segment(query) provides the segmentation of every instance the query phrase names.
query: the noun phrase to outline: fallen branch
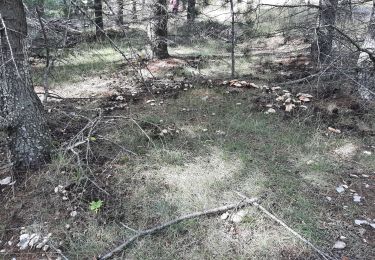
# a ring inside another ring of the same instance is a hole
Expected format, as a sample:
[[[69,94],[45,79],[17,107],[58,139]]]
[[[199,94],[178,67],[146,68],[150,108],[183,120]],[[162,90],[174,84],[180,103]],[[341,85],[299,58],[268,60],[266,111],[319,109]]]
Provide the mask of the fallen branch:
[[[252,202],[252,206],[253,205],[259,209],[269,217],[278,223],[285,228],[295,236],[305,243],[311,247],[320,255],[326,260],[330,259],[334,259],[323,252],[310,242],[284,223],[284,222],[279,219],[262,206],[252,199],[238,192],[237,193],[238,195],[246,201],[252,201]]]
[[[172,225],[182,222],[182,221],[203,216],[223,213],[227,211],[232,209],[241,208],[256,203],[257,199],[255,198],[247,198],[242,202],[229,205],[211,209],[199,212],[189,214],[170,221],[158,226],[148,229],[141,231],[134,235],[129,239],[125,241],[115,248],[109,252],[102,256],[97,257],[100,260],[107,259],[111,258],[114,254],[119,252],[125,249],[135,241],[142,237],[156,233]]]

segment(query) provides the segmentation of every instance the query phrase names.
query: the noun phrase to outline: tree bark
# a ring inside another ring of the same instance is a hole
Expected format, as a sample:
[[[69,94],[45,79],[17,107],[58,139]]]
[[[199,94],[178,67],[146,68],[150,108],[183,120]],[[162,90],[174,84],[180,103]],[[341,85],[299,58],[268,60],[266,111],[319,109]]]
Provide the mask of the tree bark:
[[[357,64],[358,71],[357,78],[360,85],[359,89],[359,93],[362,98],[368,100],[373,100],[375,97],[375,64],[371,60],[368,53],[361,52]],[[372,12],[366,36],[362,48],[367,50],[371,52],[371,53],[375,53],[375,0],[373,0],[373,5]]]
[[[320,0],[320,4],[319,22],[318,26],[316,30],[317,37],[316,42],[313,43],[312,48],[312,56],[314,61],[318,64],[323,64],[328,62],[332,57],[332,47],[334,32],[333,26],[335,26],[338,0]]]
[[[25,44],[27,31],[26,17],[22,0],[0,0],[0,130],[6,132],[9,140],[8,146],[13,164],[15,169],[23,169],[39,167],[49,159],[51,141],[42,105],[39,99],[33,90],[25,48]]]
[[[123,12],[124,8],[124,0],[117,0],[117,12],[118,20],[117,18],[118,25],[123,25],[124,23],[124,16]]]
[[[103,17],[103,13],[102,0],[94,0],[94,19],[96,26],[96,38],[99,39],[103,39],[104,35],[103,31],[104,29]]]
[[[196,15],[196,0],[187,0],[187,20],[189,23],[194,22]]]
[[[167,39],[168,41],[168,17],[167,4],[166,0],[157,0],[154,9],[154,15],[155,17],[153,33],[154,33],[154,39],[152,39],[153,45],[153,56],[158,59],[164,59],[169,57]]]

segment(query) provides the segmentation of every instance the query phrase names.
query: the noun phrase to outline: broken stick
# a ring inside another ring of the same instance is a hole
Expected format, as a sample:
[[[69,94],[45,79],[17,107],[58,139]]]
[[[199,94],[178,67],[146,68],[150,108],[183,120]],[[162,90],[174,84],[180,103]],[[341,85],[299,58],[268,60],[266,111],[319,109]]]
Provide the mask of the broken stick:
[[[223,206],[216,208],[205,210],[206,211],[197,212],[182,216],[176,219],[167,222],[163,224],[146,230],[140,231],[129,239],[125,241],[115,248],[109,252],[102,256],[97,257],[100,260],[111,258],[115,254],[127,248],[131,244],[138,239],[147,235],[153,234],[162,230],[170,226],[189,219],[210,215],[223,213],[227,211],[232,209],[241,208],[252,204],[256,202],[258,198],[246,198],[245,200],[239,203],[227,205],[228,206]]]
[[[278,223],[285,228],[295,236],[308,245],[314,249],[319,255],[323,257],[323,259],[327,260],[332,259],[336,259],[329,256],[323,252],[310,242],[288,226],[282,221],[272,214],[266,209],[255,201],[253,201],[252,204],[253,205],[259,209],[269,217]],[[238,195],[246,201],[248,200],[252,200],[252,199],[238,192],[236,192]]]

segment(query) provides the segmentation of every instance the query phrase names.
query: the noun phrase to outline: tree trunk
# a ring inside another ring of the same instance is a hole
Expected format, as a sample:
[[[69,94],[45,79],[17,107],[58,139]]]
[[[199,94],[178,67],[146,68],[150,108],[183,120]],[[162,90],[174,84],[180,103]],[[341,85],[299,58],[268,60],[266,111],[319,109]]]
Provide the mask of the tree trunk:
[[[235,17],[233,0],[230,0],[231,19],[231,74],[232,80],[235,76]]]
[[[137,4],[136,0],[133,0],[132,3],[132,8],[133,16],[132,14],[133,20],[137,20],[138,19],[137,16]]]
[[[358,71],[357,78],[358,76],[358,83],[360,84],[359,91],[360,96],[364,99],[369,100],[373,100],[375,97],[375,63],[370,58],[369,54],[365,52],[361,52],[357,63]],[[372,12],[369,24],[367,33],[362,48],[372,53],[375,53],[375,0],[373,0],[373,5]]]
[[[123,25],[124,21],[124,16],[123,12],[124,6],[124,0],[117,0],[117,12],[118,20],[117,18],[118,25]]]
[[[22,0],[16,0],[8,1],[0,0],[0,130],[5,131],[9,141],[8,145],[12,161],[14,165],[15,169],[22,169],[39,167],[49,159],[50,147],[50,137],[41,102],[33,90],[25,48],[25,44],[27,31],[26,17]]]
[[[154,34],[154,39],[152,39],[153,45],[153,56],[158,59],[164,59],[169,57],[167,40],[168,38],[168,17],[167,4],[166,0],[157,0],[154,9],[154,13],[155,19],[153,32]]]
[[[95,18],[94,19],[96,26],[96,38],[99,39],[103,39],[104,35],[104,31],[103,33],[104,28],[103,17],[103,13],[102,0],[94,0],[94,14]]]
[[[312,56],[314,61],[318,64],[323,64],[328,62],[332,57],[331,53],[332,51],[332,47],[334,32],[334,28],[331,26],[334,26],[336,21],[336,16],[337,10],[338,0],[320,0],[319,24],[316,30],[317,37],[316,42],[313,43],[312,48]]]
[[[187,5],[188,3],[187,10],[187,20],[189,23],[194,22],[196,15],[196,0],[187,0]]]

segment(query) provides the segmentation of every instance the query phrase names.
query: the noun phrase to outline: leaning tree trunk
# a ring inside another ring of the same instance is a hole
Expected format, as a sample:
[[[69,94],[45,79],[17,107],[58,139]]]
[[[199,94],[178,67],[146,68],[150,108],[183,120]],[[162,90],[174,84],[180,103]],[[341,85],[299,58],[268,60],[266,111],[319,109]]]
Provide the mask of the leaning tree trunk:
[[[152,42],[153,56],[158,59],[164,59],[169,57],[167,40],[168,38],[168,17],[167,4],[166,0],[156,0],[156,3],[154,7],[154,14],[155,20],[153,24],[154,28],[153,29],[153,37]]]
[[[373,100],[375,97],[375,0],[373,0],[373,7],[367,33],[363,44],[362,49],[367,50],[367,52],[361,52],[357,63],[358,71],[358,83],[360,84],[359,91],[360,96],[364,99],[369,100]]]
[[[96,29],[96,38],[98,39],[102,39],[104,36],[104,32],[103,13],[102,0],[94,0],[94,18]]]
[[[187,19],[188,23],[194,22],[196,14],[196,0],[187,0]]]
[[[16,169],[22,169],[38,167],[44,163],[49,159],[50,145],[50,137],[41,102],[33,90],[25,49],[25,45],[27,30],[26,17],[22,0],[0,0],[0,130],[7,132],[9,142],[8,144],[12,163]]]
[[[317,37],[316,42],[313,43],[312,48],[312,57],[314,61],[318,64],[323,64],[329,62],[332,56],[332,46],[334,34],[334,30],[333,26],[335,26],[338,0],[320,0],[320,4],[319,21],[318,27],[316,29],[316,33]]]

